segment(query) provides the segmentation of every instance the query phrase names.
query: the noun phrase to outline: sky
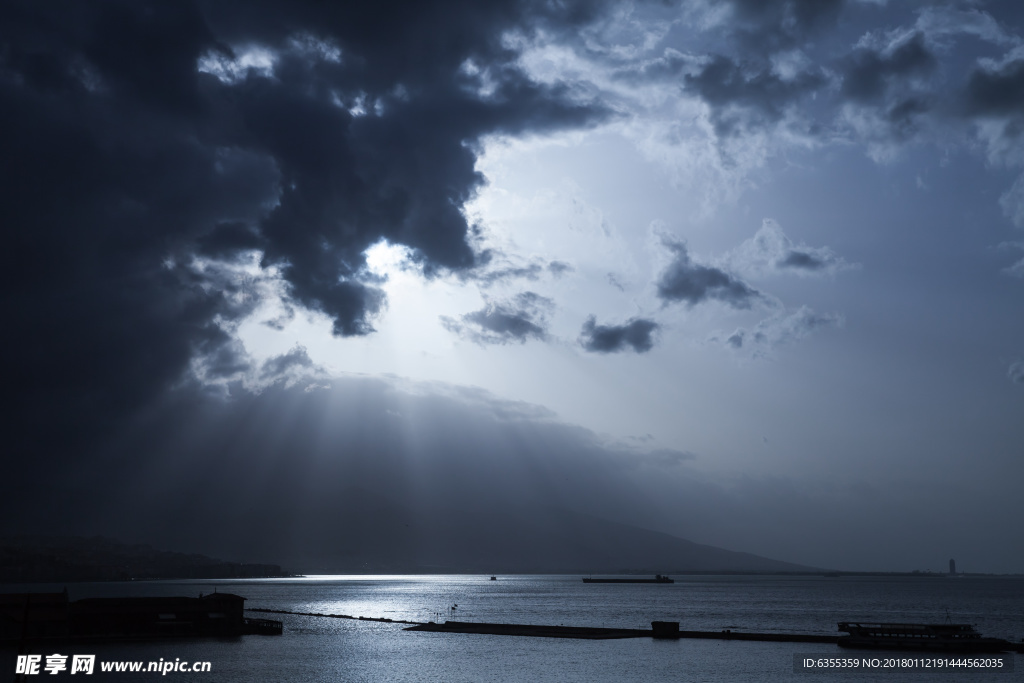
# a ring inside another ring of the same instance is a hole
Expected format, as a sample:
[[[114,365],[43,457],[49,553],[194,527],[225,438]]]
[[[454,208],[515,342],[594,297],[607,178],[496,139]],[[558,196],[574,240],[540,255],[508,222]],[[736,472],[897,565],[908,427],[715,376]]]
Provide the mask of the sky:
[[[0,222],[3,239],[5,481],[2,533],[102,535],[253,561],[305,556],[353,521],[339,499],[392,501],[413,511],[441,506],[472,518],[499,504],[526,510],[557,509],[808,566],[853,570],[944,570],[951,556],[964,571],[1024,573],[1024,314],[1024,12],[1016,2],[857,0],[683,0],[676,2],[449,1],[379,3],[7,2],[0,11]]]

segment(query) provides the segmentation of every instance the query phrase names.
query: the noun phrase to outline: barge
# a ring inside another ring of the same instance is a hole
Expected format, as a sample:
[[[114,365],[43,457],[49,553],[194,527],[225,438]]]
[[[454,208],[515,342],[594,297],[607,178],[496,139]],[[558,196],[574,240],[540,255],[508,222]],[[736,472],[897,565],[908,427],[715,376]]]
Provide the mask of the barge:
[[[656,584],[671,584],[675,581],[667,576],[656,574],[654,579],[644,578],[593,578],[589,577],[581,579],[585,583],[627,583]]]

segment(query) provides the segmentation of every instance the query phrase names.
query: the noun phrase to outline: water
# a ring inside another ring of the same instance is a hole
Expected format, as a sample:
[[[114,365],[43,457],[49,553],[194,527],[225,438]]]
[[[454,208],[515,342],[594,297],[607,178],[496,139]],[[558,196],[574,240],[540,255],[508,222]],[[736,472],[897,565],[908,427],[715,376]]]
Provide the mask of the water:
[[[70,599],[124,595],[196,595],[216,590],[245,596],[249,607],[422,621],[445,620],[647,628],[652,620],[680,621],[682,629],[834,634],[839,620],[943,622],[947,613],[954,622],[974,623],[984,634],[1018,641],[1024,634],[1024,580],[992,577],[678,577],[672,585],[616,584],[583,584],[578,576],[500,576],[498,582],[475,576],[349,576],[235,581],[177,581],[69,584]],[[657,641],[647,638],[607,641],[406,632],[397,624],[286,615],[256,615],[282,619],[286,630],[281,637],[96,644],[61,654],[97,654],[97,660],[211,661],[210,674],[169,673],[167,678],[179,681],[736,681],[831,680],[864,681],[923,680],[1024,680],[1024,658],[1017,654],[1016,673],[839,672],[794,674],[793,653],[843,654],[833,645],[695,640]],[[154,681],[160,674],[107,674],[109,681]],[[21,586],[0,586],[0,591],[61,590],[63,586]],[[12,649],[0,651],[0,672],[14,670]]]

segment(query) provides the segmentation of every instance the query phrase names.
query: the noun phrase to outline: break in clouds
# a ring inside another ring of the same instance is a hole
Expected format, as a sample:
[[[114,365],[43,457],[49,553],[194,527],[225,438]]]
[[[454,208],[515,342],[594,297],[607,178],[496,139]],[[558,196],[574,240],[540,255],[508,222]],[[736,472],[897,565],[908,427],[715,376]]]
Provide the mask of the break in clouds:
[[[286,305],[325,314],[335,335],[369,335],[388,304],[378,281],[366,270],[366,249],[382,240],[405,246],[425,276],[475,271],[483,259],[462,207],[485,180],[473,166],[482,137],[585,128],[609,118],[607,106],[566,84],[540,84],[525,74],[501,36],[542,30],[551,35],[578,30],[602,8],[591,3],[408,3],[400,7],[278,3],[254,7],[229,3],[105,3],[5,3],[0,30],[0,113],[5,137],[0,220],[8,229],[4,274],[9,324],[20,331],[16,353],[5,354],[5,376],[15,401],[13,448],[23,462],[42,467],[80,452],[84,443],[173,386],[196,367],[204,374],[224,378],[248,362],[234,335],[236,326],[267,296],[281,296]],[[541,324],[500,307],[468,316],[481,333],[514,340],[541,333]],[[551,263],[549,272],[565,273],[565,264]]]

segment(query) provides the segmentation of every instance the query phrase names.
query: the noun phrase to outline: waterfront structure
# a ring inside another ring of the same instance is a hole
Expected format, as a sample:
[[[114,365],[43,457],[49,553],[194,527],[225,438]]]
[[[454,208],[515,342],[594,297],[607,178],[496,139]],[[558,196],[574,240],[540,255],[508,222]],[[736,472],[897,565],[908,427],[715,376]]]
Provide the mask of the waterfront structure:
[[[97,598],[69,601],[66,590],[61,593],[25,593],[0,595],[0,641],[48,639],[96,639],[198,637],[226,637],[250,634],[281,634],[281,621],[244,617],[244,597],[228,593],[212,593],[197,597],[155,597]]]

